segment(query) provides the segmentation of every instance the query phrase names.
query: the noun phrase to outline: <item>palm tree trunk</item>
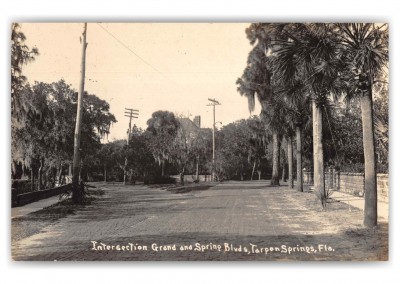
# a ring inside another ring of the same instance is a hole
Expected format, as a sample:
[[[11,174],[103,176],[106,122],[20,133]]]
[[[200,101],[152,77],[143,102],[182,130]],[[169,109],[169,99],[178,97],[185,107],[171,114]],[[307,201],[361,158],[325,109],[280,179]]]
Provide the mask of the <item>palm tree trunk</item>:
[[[283,184],[286,180],[285,178],[286,174],[286,165],[285,161],[283,161],[282,168],[282,175],[281,180]]]
[[[364,225],[368,227],[372,227],[377,225],[377,192],[376,169],[375,146],[374,136],[373,113],[372,90],[370,89],[368,90],[370,91],[361,98],[362,125],[363,135],[364,161],[365,165],[365,180],[364,191],[365,195],[364,216]]]
[[[297,191],[302,192],[303,192],[303,182],[302,163],[302,145],[301,134],[301,130],[300,126],[296,126],[296,150],[297,170],[297,183],[296,185]]]
[[[288,139],[287,144],[288,142],[288,177],[289,187],[292,188],[294,187],[293,174],[293,149],[292,136],[289,136]]]
[[[280,185],[279,182],[279,171],[280,153],[280,142],[278,136],[279,135],[275,132],[273,132],[273,168],[272,172],[271,185]]]
[[[81,157],[80,161],[79,172],[79,181],[81,181],[83,179],[82,176],[83,163],[83,159]]]
[[[320,107],[316,103],[314,99],[312,103],[313,109],[313,141],[314,175],[314,185],[315,191],[319,198],[321,202],[323,207],[325,208],[326,204],[325,183],[324,174],[324,159],[323,155],[322,134],[322,111]]]

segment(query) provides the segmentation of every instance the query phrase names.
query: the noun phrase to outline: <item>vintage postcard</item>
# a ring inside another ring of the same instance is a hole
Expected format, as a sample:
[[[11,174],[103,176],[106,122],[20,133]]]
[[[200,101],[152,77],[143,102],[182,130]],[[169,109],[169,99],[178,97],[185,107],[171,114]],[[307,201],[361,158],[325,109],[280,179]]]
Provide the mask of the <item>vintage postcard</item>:
[[[16,261],[382,261],[388,260],[388,219],[389,205],[388,144],[389,26],[385,23],[111,23],[106,22],[70,23],[37,23],[13,23],[11,27],[11,149],[12,153],[11,224],[11,258]]]

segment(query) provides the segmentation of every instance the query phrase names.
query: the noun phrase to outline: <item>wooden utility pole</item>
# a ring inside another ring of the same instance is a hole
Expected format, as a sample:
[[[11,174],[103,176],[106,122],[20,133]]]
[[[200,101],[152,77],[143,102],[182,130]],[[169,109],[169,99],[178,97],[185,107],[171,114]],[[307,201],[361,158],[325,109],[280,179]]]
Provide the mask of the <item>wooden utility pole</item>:
[[[222,105],[215,99],[210,99],[210,98],[208,99],[211,103],[206,106],[213,106],[213,130],[212,134],[213,142],[212,163],[212,181],[215,181],[215,106],[218,105]]]
[[[85,69],[86,51],[87,45],[86,41],[87,27],[87,23],[84,23],[84,27],[81,41],[82,43],[82,48],[81,71],[81,75],[79,87],[77,107],[76,123],[74,137],[74,145],[73,168],[73,177],[72,181],[73,185],[73,193],[72,198],[75,203],[80,203],[82,200],[82,196],[83,192],[79,185],[80,160],[80,146],[81,130],[82,112],[83,96],[84,92],[85,74]]]
[[[139,110],[129,109],[130,108],[125,108],[125,116],[128,117],[129,117],[129,127],[127,131],[127,146],[128,148],[132,129],[131,125],[132,119],[133,118],[138,118],[139,112]],[[126,155],[125,159],[124,170],[124,185],[126,185],[127,171],[128,160],[128,156]]]

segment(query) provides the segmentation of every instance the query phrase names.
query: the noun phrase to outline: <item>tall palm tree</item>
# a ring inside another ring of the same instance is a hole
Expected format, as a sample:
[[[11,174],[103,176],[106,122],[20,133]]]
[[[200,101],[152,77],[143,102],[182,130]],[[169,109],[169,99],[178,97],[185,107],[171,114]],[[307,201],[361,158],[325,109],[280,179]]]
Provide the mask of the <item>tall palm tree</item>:
[[[313,132],[314,186],[324,208],[326,205],[326,197],[324,174],[323,138],[322,134],[323,112],[323,107],[327,102],[330,95],[338,96],[341,91],[341,85],[337,75],[342,66],[340,54],[341,49],[337,37],[332,31],[332,25],[326,24],[295,24],[287,27],[283,32],[287,35],[287,39],[276,40],[274,53],[275,57],[275,68],[278,78],[290,85],[294,85],[297,79],[303,81],[305,87],[303,95],[309,97],[312,102]]]
[[[376,165],[373,112],[373,101],[372,94],[373,86],[385,73],[388,61],[388,29],[387,24],[355,23],[349,24],[338,24],[334,26],[344,48],[348,65],[348,88],[346,95],[350,97],[358,97],[360,101],[362,116],[363,141],[365,170],[365,196],[364,219],[364,225],[368,227],[372,227],[377,225],[377,198]]]
[[[290,142],[294,137],[296,140],[296,190],[303,193],[303,184],[302,177],[303,179],[302,166],[302,134],[305,129],[310,129],[312,126],[311,122],[310,101],[308,96],[304,96],[304,93],[306,93],[305,86],[299,79],[292,85],[280,85],[276,93],[278,99],[283,100],[282,104],[285,104],[286,114],[286,134],[288,142],[288,153],[289,175],[289,186],[293,189],[293,176],[290,172],[293,166],[292,164],[293,146]]]
[[[265,24],[256,26],[255,29],[261,29],[264,40],[267,43],[265,53],[268,57],[273,70],[272,81],[274,85],[275,100],[280,101],[280,107],[285,108],[285,130],[288,142],[288,148],[289,180],[289,186],[293,188],[292,157],[292,136],[296,135],[297,184],[296,186],[298,191],[303,191],[302,172],[302,128],[306,126],[306,122],[308,117],[308,107],[304,107],[304,103],[308,98],[303,95],[308,92],[300,82],[297,68],[295,60],[295,55],[294,51],[286,48],[286,52],[280,52],[286,47],[280,43],[293,42],[291,33],[295,32],[299,32],[305,27],[300,24],[288,24]]]
[[[283,136],[287,134],[288,125],[286,120],[288,112],[286,104],[281,100],[280,100],[278,96],[273,93],[271,97],[264,103],[265,106],[261,113],[261,118],[265,123],[267,128],[270,132],[272,136],[273,150],[273,159],[272,170],[271,185],[280,185],[279,180],[280,151],[281,147],[281,141]]]
[[[247,65],[243,73],[242,77],[238,79],[236,83],[238,86],[238,92],[243,96],[247,97],[249,109],[250,112],[254,111],[256,96],[262,107],[263,120],[265,123],[266,111],[269,108],[268,103],[272,96],[271,76],[272,74],[268,66],[268,59],[265,55],[264,50],[264,43],[260,38],[250,52],[248,58]],[[273,139],[273,170],[271,184],[275,185],[279,185],[278,166],[279,168],[279,141],[278,132],[279,128],[276,124],[275,126],[276,120],[270,121],[265,129],[272,132]],[[247,29],[249,39],[254,35]],[[256,41],[249,40],[253,43]]]
[[[284,119],[282,111],[273,99],[274,95],[273,90],[274,86],[271,80],[272,74],[272,59],[266,51],[271,47],[271,39],[279,35],[279,31],[284,27],[284,24],[268,24],[254,23],[245,31],[250,42],[254,47],[249,53],[247,65],[241,78],[237,79],[238,90],[241,95],[247,97],[250,111],[254,111],[255,98],[257,97],[262,107],[262,117],[266,124],[267,129],[271,132],[273,144],[273,170],[272,174],[271,185],[279,185],[280,144],[282,136],[282,122]],[[269,33],[265,31],[274,31]]]

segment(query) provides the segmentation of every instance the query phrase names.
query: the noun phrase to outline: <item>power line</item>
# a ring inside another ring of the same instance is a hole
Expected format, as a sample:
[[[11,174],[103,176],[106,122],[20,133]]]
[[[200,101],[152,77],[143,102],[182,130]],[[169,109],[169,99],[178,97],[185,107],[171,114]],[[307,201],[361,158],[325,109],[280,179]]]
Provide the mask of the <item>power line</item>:
[[[140,56],[133,50],[127,45],[118,38],[112,33],[104,27],[99,23],[96,23],[97,25],[113,38],[120,44],[133,54],[138,58],[144,63],[158,73],[168,80],[177,85],[179,85],[178,84],[165,75],[165,74],[152,65],[150,63]]]

